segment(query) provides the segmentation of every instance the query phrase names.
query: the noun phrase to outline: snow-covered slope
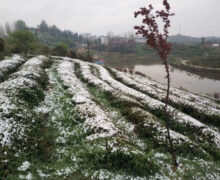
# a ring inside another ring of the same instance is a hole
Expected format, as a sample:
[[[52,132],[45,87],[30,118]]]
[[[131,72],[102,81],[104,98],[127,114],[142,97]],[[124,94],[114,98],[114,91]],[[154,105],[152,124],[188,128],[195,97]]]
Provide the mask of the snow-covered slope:
[[[165,86],[137,75],[128,74],[112,69],[75,59],[56,57],[47,58],[43,56],[37,56],[26,61],[21,59],[20,65],[24,63],[17,71],[14,64],[20,57],[15,58],[15,62],[5,68],[3,76],[4,82],[0,83],[0,176],[4,179],[127,179],[145,180],[143,179],[219,179],[220,165],[220,136],[219,132],[220,108],[219,102],[171,87],[170,103],[168,107],[170,116],[170,132],[179,166],[176,170],[173,166],[172,158],[169,152],[166,124],[168,118],[164,112],[164,98],[166,90]]]

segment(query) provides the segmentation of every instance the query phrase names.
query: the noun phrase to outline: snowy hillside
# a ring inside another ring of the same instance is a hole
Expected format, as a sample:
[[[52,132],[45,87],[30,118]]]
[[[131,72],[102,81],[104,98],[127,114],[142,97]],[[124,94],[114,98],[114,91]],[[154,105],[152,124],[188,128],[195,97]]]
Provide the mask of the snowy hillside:
[[[56,57],[47,58],[43,56],[37,56],[27,60],[16,55],[9,59],[0,61],[0,178],[5,179],[127,179],[135,179],[139,180],[150,179],[220,179],[220,104],[214,100],[177,89],[171,88],[169,111],[172,119],[171,134],[175,148],[175,152],[178,158],[179,166],[176,170],[172,164],[172,158],[169,152],[165,125],[166,119],[163,108],[166,90],[165,86],[138,75],[125,73],[112,69],[75,59]]]

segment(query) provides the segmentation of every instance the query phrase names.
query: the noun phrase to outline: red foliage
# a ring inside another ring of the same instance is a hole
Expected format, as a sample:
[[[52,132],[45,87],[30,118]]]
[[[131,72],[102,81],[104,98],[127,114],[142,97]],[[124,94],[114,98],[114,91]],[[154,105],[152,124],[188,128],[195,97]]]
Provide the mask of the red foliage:
[[[162,60],[166,59],[171,50],[171,44],[167,42],[168,33],[168,29],[170,26],[170,22],[169,17],[174,15],[174,13],[170,13],[170,6],[167,1],[168,0],[163,0],[163,5],[165,6],[165,10],[156,11],[155,14],[157,15],[154,15],[152,11],[154,9],[152,5],[149,5],[149,8],[142,7],[140,10],[134,13],[135,18],[136,18],[140,15],[144,16],[143,21],[141,22],[146,25],[137,26],[133,27],[138,31],[135,33],[141,35],[147,39],[147,44],[157,51]],[[156,21],[160,17],[164,23],[163,30],[163,32],[159,33],[159,27]]]
[[[158,10],[154,12],[156,13],[153,12],[154,8],[151,4],[147,7],[149,8],[144,7],[140,8],[140,10],[134,13],[136,19],[139,15],[144,16],[142,21],[143,25],[133,27],[136,31],[137,30],[136,34],[138,35],[142,35],[142,37],[146,38],[146,44],[156,50],[162,61],[165,67],[166,72],[167,84],[167,91],[165,99],[165,106],[164,108],[167,115],[167,124],[166,122],[168,138],[170,146],[171,153],[173,157],[175,167],[179,166],[178,165],[176,159],[172,142],[170,135],[169,126],[170,121],[169,117],[169,113],[167,109],[167,108],[169,101],[170,79],[169,66],[167,62],[167,57],[171,50],[171,44],[167,42],[168,34],[169,33],[168,29],[170,26],[170,22],[169,18],[174,15],[174,13],[170,13],[170,6],[167,0],[163,0],[163,5],[165,9],[163,10]],[[164,23],[162,32],[159,31],[159,26],[157,22],[158,18],[162,19],[163,23]]]
[[[141,35],[147,39],[146,43],[151,47],[157,51],[162,61],[165,66],[166,72],[167,73],[166,77],[168,81],[168,92],[169,90],[170,81],[169,66],[166,60],[169,53],[170,53],[171,49],[171,44],[167,42],[168,32],[169,34],[168,29],[170,26],[170,22],[169,17],[174,15],[174,13],[170,13],[170,6],[167,0],[163,0],[163,4],[165,8],[165,10],[156,11],[155,14],[152,12],[154,9],[152,5],[149,5],[149,8],[142,7],[140,10],[134,13],[135,18],[136,18],[140,15],[144,16],[142,22],[144,25],[133,27],[138,31],[135,33]],[[159,30],[159,26],[157,23],[157,18],[161,18],[164,24],[162,33]],[[168,103],[169,96],[169,92],[167,93],[166,102]]]

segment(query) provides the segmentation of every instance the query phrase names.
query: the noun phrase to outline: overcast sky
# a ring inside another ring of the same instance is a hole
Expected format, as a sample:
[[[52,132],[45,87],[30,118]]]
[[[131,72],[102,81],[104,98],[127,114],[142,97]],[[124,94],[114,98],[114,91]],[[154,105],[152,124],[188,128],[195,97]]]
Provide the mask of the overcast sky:
[[[35,26],[40,23],[44,19],[50,25],[54,24],[63,29],[69,29],[75,32],[84,33],[89,32],[98,35],[104,35],[109,31],[115,32],[117,34],[133,31],[133,26],[139,24],[139,20],[135,19],[133,13],[141,7],[152,3],[155,7],[159,7],[163,0],[0,0],[0,23],[3,24],[7,21],[10,23],[18,19],[22,19],[26,22],[28,26]],[[203,36],[220,36],[220,0],[170,0],[172,11],[175,12],[175,16],[171,18],[172,24],[170,31],[170,35],[178,34],[179,30],[179,26],[181,23],[181,34],[200,37]]]

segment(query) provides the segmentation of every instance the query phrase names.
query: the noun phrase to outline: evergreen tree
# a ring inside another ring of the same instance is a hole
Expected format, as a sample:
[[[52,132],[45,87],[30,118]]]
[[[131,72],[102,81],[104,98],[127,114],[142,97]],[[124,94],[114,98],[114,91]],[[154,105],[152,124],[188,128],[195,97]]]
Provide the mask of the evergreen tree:
[[[49,28],[45,20],[42,20],[40,26],[39,24],[38,29],[42,32],[48,32],[49,30]]]
[[[26,24],[23,20],[17,20],[15,23],[15,31],[18,31],[27,30],[28,28]]]
[[[49,28],[49,32],[54,36],[61,36],[61,30],[60,29],[55,26],[57,25],[53,25],[53,26]]]

